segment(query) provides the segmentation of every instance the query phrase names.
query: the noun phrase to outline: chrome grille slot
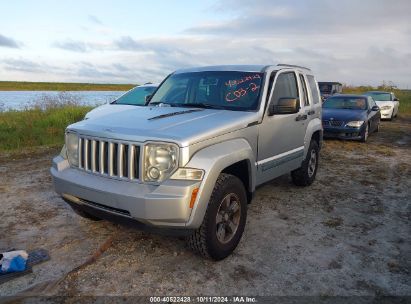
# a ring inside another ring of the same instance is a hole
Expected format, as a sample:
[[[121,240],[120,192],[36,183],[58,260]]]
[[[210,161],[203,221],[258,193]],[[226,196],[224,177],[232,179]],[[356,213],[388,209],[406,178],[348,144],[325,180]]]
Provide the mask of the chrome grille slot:
[[[104,176],[129,180],[139,180],[140,146],[135,144],[130,143],[92,138],[80,136],[79,141],[79,168],[85,171]]]

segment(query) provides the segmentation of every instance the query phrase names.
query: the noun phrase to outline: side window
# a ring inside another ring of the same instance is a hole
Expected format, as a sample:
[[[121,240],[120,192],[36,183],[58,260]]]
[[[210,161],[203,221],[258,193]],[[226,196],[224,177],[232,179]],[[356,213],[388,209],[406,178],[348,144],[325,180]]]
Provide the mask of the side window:
[[[305,106],[309,106],[310,104],[308,96],[307,89],[304,77],[302,74],[299,74],[299,76],[303,93],[302,99],[303,103]]]
[[[286,73],[281,73],[278,77],[275,84],[273,94],[271,99],[270,102],[276,105],[278,102],[280,98],[299,98],[297,81],[296,76],[294,72],[284,72]]]
[[[366,98],[368,99],[368,109],[371,109],[373,106],[373,102],[371,97]]]
[[[307,75],[308,84],[310,88],[312,96],[312,101],[313,99],[314,104],[318,104],[320,102],[320,98],[317,87],[317,84],[314,78],[315,77],[311,75]]]

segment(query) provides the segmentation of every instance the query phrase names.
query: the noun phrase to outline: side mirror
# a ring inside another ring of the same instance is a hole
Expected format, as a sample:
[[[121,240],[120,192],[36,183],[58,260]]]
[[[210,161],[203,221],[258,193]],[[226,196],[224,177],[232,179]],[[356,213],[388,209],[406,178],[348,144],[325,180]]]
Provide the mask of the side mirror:
[[[398,98],[394,98],[394,101],[399,101],[399,99]]]
[[[380,110],[379,106],[374,106],[370,109],[373,111],[379,111]]]
[[[279,99],[278,104],[275,105],[270,103],[268,111],[268,115],[271,116],[275,114],[292,114],[297,113],[300,109],[300,105],[299,98],[284,97]]]

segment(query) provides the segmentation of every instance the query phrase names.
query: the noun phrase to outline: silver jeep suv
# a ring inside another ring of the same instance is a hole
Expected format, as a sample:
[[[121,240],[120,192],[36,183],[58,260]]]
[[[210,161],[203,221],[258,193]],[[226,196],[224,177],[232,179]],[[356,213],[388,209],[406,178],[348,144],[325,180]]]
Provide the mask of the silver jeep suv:
[[[298,186],[309,186],[316,176],[319,153],[322,141],[321,104],[318,87],[312,72],[307,68],[290,65],[280,64],[276,65],[217,66],[183,69],[169,75],[149,99],[148,107],[135,107],[116,105],[119,109],[107,114],[75,123],[67,127],[65,145],[60,155],[54,158],[51,170],[56,191],[79,214],[86,218],[114,220],[152,231],[187,235],[188,246],[203,255],[218,260],[227,257],[236,247],[243,233],[246,221],[247,204],[251,202],[256,187],[290,171],[294,182]]]

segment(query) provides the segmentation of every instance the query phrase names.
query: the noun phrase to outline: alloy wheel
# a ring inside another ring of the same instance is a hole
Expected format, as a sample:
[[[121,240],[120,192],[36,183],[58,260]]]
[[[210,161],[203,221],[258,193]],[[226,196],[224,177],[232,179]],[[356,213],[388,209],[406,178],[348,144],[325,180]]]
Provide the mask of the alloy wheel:
[[[237,195],[233,193],[230,193],[225,196],[220,203],[219,209],[218,209],[216,217],[216,230],[217,238],[221,243],[225,244],[231,241],[234,236],[235,235],[240,223],[241,213],[241,208],[240,201]]]
[[[308,166],[308,174],[310,178],[314,175],[316,169],[317,159],[317,155],[315,150],[313,149],[311,152],[309,161]]]

